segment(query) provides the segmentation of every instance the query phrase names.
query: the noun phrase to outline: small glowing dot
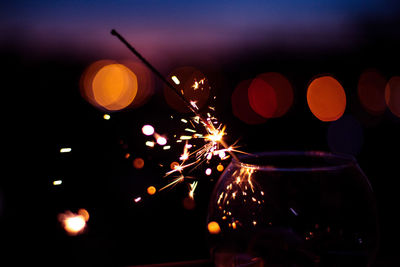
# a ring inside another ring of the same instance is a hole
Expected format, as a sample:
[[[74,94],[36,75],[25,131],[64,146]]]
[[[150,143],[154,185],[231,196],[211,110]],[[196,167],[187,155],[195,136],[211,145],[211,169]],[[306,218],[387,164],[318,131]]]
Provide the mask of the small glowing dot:
[[[62,180],[55,180],[54,182],[53,180],[53,185],[58,186],[56,185],[61,185],[62,184]]]
[[[211,175],[212,171],[210,168],[207,168],[205,172],[207,176],[208,175]]]
[[[141,201],[141,197],[138,197],[134,199],[134,202],[137,203]]]
[[[237,228],[236,223],[234,221],[232,224],[232,228],[235,229]]]
[[[149,136],[154,134],[154,127],[150,125],[144,125],[142,128],[142,130],[143,134]]]
[[[147,193],[150,195],[154,195],[156,192],[156,188],[153,186],[149,186],[147,189]]]
[[[156,144],[152,141],[146,141],[145,145],[149,147],[154,147],[155,145]]]
[[[217,169],[220,173],[221,172],[224,170],[224,166],[221,164],[220,163],[217,167]]]
[[[219,234],[221,231],[220,227],[218,223],[214,221],[210,221],[212,222],[209,222],[207,227],[209,232],[211,233],[209,234]]]
[[[126,153],[125,156],[126,160],[127,159],[130,157],[130,153]]]
[[[60,153],[68,153],[72,151],[72,149],[70,148],[61,148],[60,151]]]
[[[108,120],[112,117],[108,114],[104,114],[103,117],[103,119]]]
[[[180,81],[175,75],[171,77],[171,78],[174,82],[177,86],[178,85],[180,84]]]
[[[156,141],[157,141],[158,144],[163,146],[164,145],[167,143],[167,139],[165,137],[161,136],[159,136]]]
[[[163,150],[168,150],[172,147],[168,145],[169,146],[165,146],[164,145]]]

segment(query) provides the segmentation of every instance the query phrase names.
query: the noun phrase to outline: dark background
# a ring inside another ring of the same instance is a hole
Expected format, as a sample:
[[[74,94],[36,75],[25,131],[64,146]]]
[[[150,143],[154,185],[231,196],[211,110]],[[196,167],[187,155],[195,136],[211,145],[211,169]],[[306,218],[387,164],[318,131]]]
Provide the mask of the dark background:
[[[3,265],[17,266],[26,263],[48,263],[54,266],[117,266],[208,258],[206,221],[208,200],[219,174],[201,180],[195,194],[196,206],[194,210],[185,210],[181,202],[188,192],[185,183],[147,198],[144,190],[150,185],[162,186],[164,170],[158,164],[167,164],[179,156],[180,150],[174,147],[168,152],[158,148],[148,149],[140,128],[147,123],[153,124],[158,132],[173,135],[179,124],[170,121],[170,115],[180,116],[166,104],[162,92],[163,85],[156,78],[155,93],[148,103],[139,108],[112,113],[109,122],[102,118],[104,113],[87,103],[79,93],[79,80],[85,68],[96,59],[136,59],[127,52],[105,54],[91,46],[92,35],[79,34],[80,43],[87,38],[89,45],[77,49],[67,41],[47,49],[45,45],[32,45],[24,32],[31,32],[22,26],[17,31],[14,23],[3,36],[0,53],[2,59],[3,121],[5,166],[0,185],[0,206],[2,255],[8,256],[1,260]],[[309,110],[306,99],[307,85],[312,78],[321,74],[331,74],[344,86],[347,97],[346,113],[354,116],[362,126],[362,146],[355,156],[371,183],[377,199],[381,232],[381,243],[378,261],[383,266],[395,266],[397,261],[398,241],[398,169],[400,142],[400,119],[387,110],[379,116],[371,115],[361,107],[357,97],[357,82],[364,69],[375,68],[387,78],[400,74],[400,20],[395,16],[357,16],[352,25],[357,25],[350,41],[334,43],[329,37],[325,42],[296,42],[310,37],[295,30],[289,33],[298,37],[287,44],[275,33],[250,43],[243,41],[228,53],[219,45],[213,52],[189,44],[181,54],[172,49],[160,54],[149,54],[148,58],[166,75],[171,69],[185,65],[195,66],[205,74],[216,97],[216,115],[227,127],[229,144],[239,139],[243,151],[308,150],[331,151],[327,139],[328,123],[319,121]],[[290,80],[294,89],[294,103],[286,115],[258,125],[247,125],[233,116],[230,103],[231,94],[238,83],[269,71],[280,72]],[[76,211],[80,208],[88,209],[90,216],[85,234],[68,237],[58,222],[57,215],[67,210]],[[113,26],[103,24],[98,27],[103,37],[116,43],[110,50],[127,49],[108,33]],[[145,160],[145,167],[139,170],[132,167],[132,159],[123,158],[127,152]],[[128,40],[135,44],[135,29],[128,31]],[[205,55],[217,54],[216,59],[199,58],[199,50]],[[72,147],[72,153],[59,154],[60,147]],[[64,183],[56,188],[51,182],[59,177]],[[140,46],[145,46],[149,41],[138,36]],[[140,203],[134,203],[133,198],[140,195],[144,197]],[[345,25],[339,28],[347,32]],[[270,42],[275,38],[281,41]]]

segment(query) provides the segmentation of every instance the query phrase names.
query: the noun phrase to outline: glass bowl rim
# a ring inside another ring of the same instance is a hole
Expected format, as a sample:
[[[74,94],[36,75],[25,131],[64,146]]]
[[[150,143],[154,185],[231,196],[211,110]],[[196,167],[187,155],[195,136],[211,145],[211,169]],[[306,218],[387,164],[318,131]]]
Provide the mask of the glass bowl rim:
[[[235,165],[240,167],[249,168],[266,171],[287,172],[299,172],[322,171],[328,171],[339,170],[344,168],[357,166],[357,162],[354,156],[347,154],[319,151],[267,151],[263,152],[259,152],[251,153],[243,155],[239,155],[239,161],[234,158],[232,159],[231,164]],[[270,165],[263,165],[259,164],[245,163],[240,161],[242,159],[248,159],[254,157],[267,157],[269,156],[282,156],[291,157],[296,156],[311,157],[332,159],[341,160],[341,162],[330,166],[306,167],[278,167]]]

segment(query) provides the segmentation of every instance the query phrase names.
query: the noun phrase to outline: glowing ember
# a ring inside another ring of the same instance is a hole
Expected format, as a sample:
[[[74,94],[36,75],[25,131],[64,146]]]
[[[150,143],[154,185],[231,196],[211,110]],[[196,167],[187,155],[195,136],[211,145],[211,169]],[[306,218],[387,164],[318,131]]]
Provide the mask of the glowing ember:
[[[58,218],[67,234],[72,235],[77,235],[83,232],[86,226],[86,222],[89,218],[89,213],[88,215],[87,211],[82,209],[80,213],[81,214],[76,214],[69,211],[66,212],[58,215]]]
[[[221,231],[221,229],[218,223],[214,221],[210,221],[212,222],[209,222],[207,227],[209,232],[212,234],[219,234]]]
[[[156,188],[153,186],[149,186],[147,189],[147,193],[150,195],[154,195],[156,192]]]

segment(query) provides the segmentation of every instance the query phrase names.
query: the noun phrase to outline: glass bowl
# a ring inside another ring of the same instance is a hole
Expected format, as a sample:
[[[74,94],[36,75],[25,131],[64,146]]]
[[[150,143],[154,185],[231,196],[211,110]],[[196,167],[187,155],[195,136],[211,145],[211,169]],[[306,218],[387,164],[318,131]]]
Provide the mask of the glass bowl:
[[[369,181],[352,156],[320,152],[263,152],[242,157],[238,160],[233,159],[219,179],[211,197],[208,216],[209,242],[215,266],[367,266],[373,262],[377,251],[379,234],[375,199]]]

